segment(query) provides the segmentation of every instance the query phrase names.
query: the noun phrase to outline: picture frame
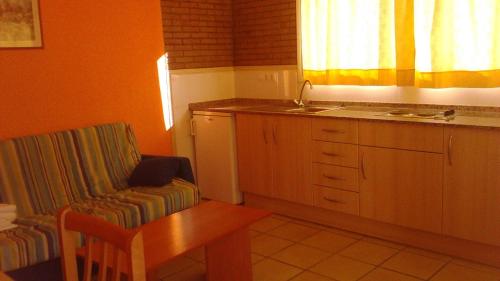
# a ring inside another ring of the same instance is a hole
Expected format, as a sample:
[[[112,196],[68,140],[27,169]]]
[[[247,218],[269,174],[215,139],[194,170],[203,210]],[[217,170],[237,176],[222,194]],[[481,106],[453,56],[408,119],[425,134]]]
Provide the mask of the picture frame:
[[[42,47],[42,40],[39,9],[39,0],[0,0],[0,48],[31,48]]]

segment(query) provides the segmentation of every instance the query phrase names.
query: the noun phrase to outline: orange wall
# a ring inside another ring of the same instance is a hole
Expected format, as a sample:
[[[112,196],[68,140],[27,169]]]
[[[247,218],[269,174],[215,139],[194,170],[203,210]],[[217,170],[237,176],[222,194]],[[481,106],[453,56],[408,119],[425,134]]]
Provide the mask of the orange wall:
[[[171,133],[166,131],[164,125],[156,62],[163,52],[161,9],[159,0],[89,0],[79,1],[52,0],[40,2],[40,9],[44,48],[36,49],[0,49],[0,139],[41,133],[96,124],[123,121],[130,123],[134,126],[142,153],[171,154]]]

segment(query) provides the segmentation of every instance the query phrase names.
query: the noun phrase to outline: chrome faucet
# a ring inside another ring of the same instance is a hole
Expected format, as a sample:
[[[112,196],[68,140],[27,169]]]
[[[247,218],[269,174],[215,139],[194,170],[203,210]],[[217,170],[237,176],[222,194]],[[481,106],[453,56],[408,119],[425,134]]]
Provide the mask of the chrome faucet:
[[[313,85],[312,84],[309,80],[305,80],[302,85],[302,87],[300,93],[299,99],[295,99],[294,102],[294,103],[300,107],[304,107],[305,106],[303,101],[303,97],[304,89],[307,83],[308,85],[309,83],[311,91],[313,89]]]

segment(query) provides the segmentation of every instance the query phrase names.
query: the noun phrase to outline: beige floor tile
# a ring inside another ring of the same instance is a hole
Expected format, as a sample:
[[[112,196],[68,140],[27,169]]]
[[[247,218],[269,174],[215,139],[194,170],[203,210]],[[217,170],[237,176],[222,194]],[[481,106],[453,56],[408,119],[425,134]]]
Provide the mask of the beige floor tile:
[[[349,257],[357,260],[376,265],[379,265],[394,255],[399,251],[393,248],[388,247],[377,244],[370,243],[365,241],[360,241],[348,247],[339,253],[340,255]]]
[[[447,262],[451,260],[451,257],[435,252],[433,252],[418,248],[408,247],[409,248],[405,248],[404,251],[413,253],[428,257],[438,259]]]
[[[253,266],[253,281],[285,281],[290,279],[301,272],[301,270],[295,267],[288,265],[284,264],[280,262],[269,259],[266,259],[258,263]]]
[[[299,244],[295,244],[279,252],[271,257],[285,263],[290,264],[296,266],[300,268],[306,269],[326,258],[331,254],[318,249],[306,246]]]
[[[330,232],[335,233],[337,234],[346,236],[357,240],[364,238],[364,236],[360,234],[348,231],[347,231],[340,229],[331,227],[324,229]]]
[[[287,223],[276,228],[268,232],[268,234],[280,237],[285,239],[294,241],[298,242],[307,238],[320,231],[319,229],[307,226],[294,223]]]
[[[200,247],[185,254],[184,256],[189,258],[198,262],[205,262],[205,249],[204,247]]]
[[[430,280],[433,281],[498,281],[499,279],[493,274],[471,268],[466,267],[452,263],[449,263]]]
[[[250,226],[250,229],[253,230],[261,232],[266,232],[286,223],[287,221],[279,219],[272,217],[268,217],[258,221]]]
[[[368,274],[359,281],[421,281],[421,279],[419,279],[406,275],[404,275],[400,273],[388,270],[382,268],[378,268]]]
[[[327,276],[339,281],[353,281],[357,280],[375,268],[374,266],[347,258],[336,255],[327,259],[312,267],[310,271],[321,274],[322,275]]]
[[[358,240],[344,236],[325,231],[322,231],[300,242],[305,245],[315,247],[325,251],[335,253],[339,251],[356,242]]]
[[[427,257],[415,254],[408,252],[402,251],[385,262],[382,267],[423,279],[428,279],[441,268],[446,262],[440,260]]]
[[[253,253],[251,253],[251,258],[252,264],[255,264],[263,260],[266,257]]]
[[[278,214],[272,214],[272,216],[270,217],[277,219],[285,221],[288,221],[286,222],[293,220],[292,218],[282,215]]]
[[[319,229],[324,230],[328,229],[329,227],[324,225],[308,221],[297,219],[292,219],[292,222],[303,225],[308,226],[310,227]]]
[[[276,253],[281,250],[293,244],[292,242],[276,237],[265,234],[252,238],[251,243],[251,249],[253,253],[259,254],[263,256],[269,256]]]
[[[372,237],[364,237],[363,240],[364,240],[371,243],[378,244],[384,246],[393,248],[401,250],[402,249],[406,248],[406,246],[404,245],[389,241]]]
[[[296,277],[290,280],[293,281],[333,281],[333,280],[323,276],[307,271],[305,271]]]
[[[453,258],[452,263],[460,265],[467,267],[473,268],[478,270],[487,272],[495,275],[500,281],[500,268],[489,266],[484,264],[476,263],[471,261],[460,259],[454,259]]]
[[[161,267],[157,270],[157,275],[161,278],[177,273],[197,264],[197,262],[189,258],[185,257],[179,257],[169,262],[165,265]]]
[[[197,264],[187,269],[177,273],[169,276],[162,279],[164,281],[205,281],[205,268],[203,264],[197,263]]]

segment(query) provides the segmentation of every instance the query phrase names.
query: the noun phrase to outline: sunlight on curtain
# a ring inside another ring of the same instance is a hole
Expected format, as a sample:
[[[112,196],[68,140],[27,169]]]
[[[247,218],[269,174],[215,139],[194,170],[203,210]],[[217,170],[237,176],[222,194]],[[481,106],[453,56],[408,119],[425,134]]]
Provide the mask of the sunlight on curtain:
[[[397,85],[396,42],[396,24],[395,9],[408,9],[406,5],[395,6],[395,0],[301,0],[301,35],[302,64],[305,78],[317,84],[374,85]],[[409,68],[413,69],[413,59],[411,58]],[[399,21],[404,25],[407,20]],[[406,3],[406,0],[397,2]],[[408,63],[403,64],[408,68]],[[412,28],[412,24],[407,26]]]
[[[416,86],[421,87],[500,87],[500,0],[415,0],[414,9],[416,56]]]

